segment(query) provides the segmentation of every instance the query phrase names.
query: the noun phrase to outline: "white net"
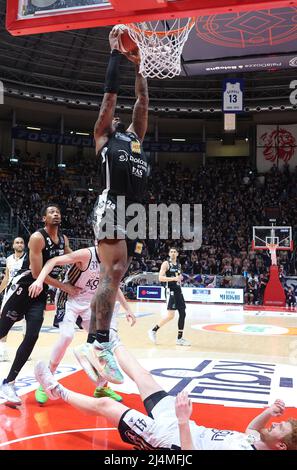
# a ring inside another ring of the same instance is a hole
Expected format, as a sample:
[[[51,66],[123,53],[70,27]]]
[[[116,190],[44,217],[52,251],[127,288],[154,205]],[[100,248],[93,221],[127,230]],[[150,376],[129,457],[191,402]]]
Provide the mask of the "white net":
[[[162,79],[167,78],[172,78],[180,74],[181,70],[181,56],[184,45],[195,22],[194,18],[176,18],[178,19],[167,21],[151,21],[139,23],[134,23],[126,25],[128,27],[130,36],[137,44],[139,49],[141,58],[140,69],[140,73],[145,77]]]
[[[269,243],[266,245],[269,250],[271,257],[271,264],[273,265],[277,265],[277,255],[276,251],[278,247],[278,245],[273,243]]]

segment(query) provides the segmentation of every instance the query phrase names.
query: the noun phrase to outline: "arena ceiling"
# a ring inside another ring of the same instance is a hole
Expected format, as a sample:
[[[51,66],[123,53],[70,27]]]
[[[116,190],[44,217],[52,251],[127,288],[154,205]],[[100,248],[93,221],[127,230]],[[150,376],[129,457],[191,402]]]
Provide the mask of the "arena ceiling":
[[[296,7],[280,9],[272,14],[269,10],[251,13],[239,18],[226,15],[219,17],[202,17],[197,21],[183,52],[183,74],[179,77],[169,80],[150,80],[149,84],[151,101],[151,108],[157,112],[215,112],[221,110],[222,78],[240,76],[245,79],[245,102],[246,110],[254,110],[260,107],[267,109],[272,106],[282,109],[291,109],[289,98],[290,91],[289,84],[296,77],[297,53],[297,16]],[[98,106],[102,92],[106,66],[109,54],[108,36],[110,27],[33,35],[29,36],[13,37],[5,30],[5,0],[0,0],[0,78],[4,83],[6,91],[11,96],[37,100],[46,100],[45,96],[51,96],[54,102],[81,107]],[[122,64],[123,75],[120,101],[124,109],[130,109],[134,101],[134,76],[133,65],[127,61]],[[251,64],[247,69],[244,64]],[[258,70],[252,72],[244,70]]]

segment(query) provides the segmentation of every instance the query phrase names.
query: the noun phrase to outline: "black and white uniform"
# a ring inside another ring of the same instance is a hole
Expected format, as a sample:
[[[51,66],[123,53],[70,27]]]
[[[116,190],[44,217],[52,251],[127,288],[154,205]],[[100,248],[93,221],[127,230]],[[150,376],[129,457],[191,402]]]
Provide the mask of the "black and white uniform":
[[[26,324],[26,331],[23,340],[18,348],[16,352],[15,358],[5,381],[9,383],[15,380],[17,376],[28,359],[37,341],[44,317],[44,311],[46,304],[48,286],[45,284],[42,292],[35,298],[28,297],[28,289],[34,280],[32,273],[29,267],[30,261],[29,252],[24,256],[21,270],[14,276],[8,288],[4,304],[2,308],[0,322],[0,339],[7,335],[15,322],[20,320],[25,316]],[[50,259],[56,256],[63,255],[65,250],[65,241],[64,237],[60,232],[58,235],[58,242],[54,243],[44,228],[39,230],[44,238],[45,246],[42,251],[43,265]],[[57,277],[60,271],[60,267],[55,267],[50,274],[53,277]]]
[[[118,426],[119,432],[123,441],[132,444],[138,449],[143,450],[163,449],[180,450],[180,437],[178,423],[175,412],[175,397],[169,396],[163,390],[150,396],[144,401],[144,405],[149,416],[135,410],[130,409],[123,413]],[[190,426],[192,438],[195,449],[200,450],[255,450],[254,442],[259,439],[259,433],[247,434],[234,431],[213,429],[198,425],[191,419]]]
[[[170,282],[166,282],[166,290],[167,306],[167,310],[181,310],[186,308],[184,298],[182,292],[181,287],[175,280]],[[168,260],[169,268],[166,272],[165,277],[175,277],[181,274],[181,264],[174,264]]]
[[[45,307],[47,295],[48,286],[45,284],[42,292],[35,298],[28,297],[28,288],[35,280],[29,267],[29,249],[22,259],[22,265],[11,281],[7,289],[1,310],[1,319],[6,317],[15,322],[21,320],[24,316],[26,319],[30,309],[33,308],[35,317],[39,316],[43,319],[43,311]],[[59,240],[57,244],[52,241],[45,229],[39,229],[38,232],[40,232],[44,238],[45,242],[45,246],[42,251],[43,265],[50,259],[64,254],[65,246],[65,240],[63,235],[59,233]],[[56,266],[50,274],[51,277],[58,278],[61,268]],[[38,305],[38,309],[34,308]]]
[[[7,286],[8,287],[12,279],[21,268],[24,260],[25,252],[24,252],[22,256],[18,258],[15,257],[15,254],[12,254],[6,258],[6,268],[8,272],[8,279]],[[5,302],[5,298],[7,290],[7,288],[6,288],[4,292],[3,299],[3,305]]]
[[[142,148],[141,142],[135,134],[131,132],[114,132],[110,137],[108,141],[99,154],[101,165],[101,193],[96,202],[93,213],[93,226],[96,239],[99,240],[106,238],[113,239],[126,239],[129,256],[141,255],[142,249],[142,243],[134,238],[127,227],[128,222],[133,219],[136,215],[126,216],[126,210],[128,206],[134,203],[143,203],[146,189],[148,170],[147,158]],[[120,196],[125,198],[119,199]]]
[[[68,282],[72,285],[81,289],[78,294],[74,296],[69,296],[69,294],[59,289],[57,290],[55,302],[56,304],[56,314],[54,320],[54,326],[59,326],[60,329],[66,324],[72,324],[74,330],[78,316],[82,317],[82,325],[84,329],[88,331],[91,313],[90,302],[98,286],[99,281],[100,265],[99,259],[95,247],[91,247],[87,249],[90,251],[90,258],[88,266],[85,270],[81,270],[74,264],[67,271],[63,282],[66,283]]]

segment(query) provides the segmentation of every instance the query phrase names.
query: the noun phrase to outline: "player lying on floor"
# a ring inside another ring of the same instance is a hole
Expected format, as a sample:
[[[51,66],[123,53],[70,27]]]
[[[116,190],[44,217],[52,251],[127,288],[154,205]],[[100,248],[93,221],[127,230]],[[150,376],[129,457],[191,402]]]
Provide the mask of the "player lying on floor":
[[[162,449],[185,450],[297,450],[297,420],[293,419],[272,424],[268,429],[263,428],[273,416],[279,416],[284,413],[285,405],[281,400],[276,400],[274,404],[260,413],[247,427],[245,432],[212,429],[201,426],[190,420],[192,406],[187,394],[181,393],[176,398],[167,394],[155,380],[151,374],[145,369],[141,365],[123,345],[118,345],[114,351],[121,367],[126,373],[137,385],[142,401],[149,416],[106,397],[97,399],[80,394],[69,390],[57,382],[43,361],[36,364],[35,371],[36,378],[43,387],[50,398],[55,400],[60,398],[76,408],[87,413],[106,417],[112,424],[117,426],[122,440],[141,450]]]

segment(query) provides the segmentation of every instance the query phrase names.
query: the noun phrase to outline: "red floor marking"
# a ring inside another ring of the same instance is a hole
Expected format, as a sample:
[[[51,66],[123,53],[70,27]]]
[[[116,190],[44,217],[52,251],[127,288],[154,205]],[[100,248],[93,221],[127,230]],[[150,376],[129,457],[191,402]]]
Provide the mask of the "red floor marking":
[[[0,409],[0,450],[128,450],[133,448],[122,442],[118,433],[106,418],[83,414],[61,400],[49,401],[44,405],[37,405],[34,396],[34,391],[22,396],[23,404],[19,409],[13,409],[1,404]],[[243,431],[251,420],[259,413],[260,409],[225,407],[221,405],[200,404],[193,403],[193,419],[199,424],[210,427]],[[86,394],[92,395],[94,387],[81,370],[61,380],[62,384],[75,391]],[[139,396],[134,394],[122,394],[124,399],[123,403],[140,411],[145,412]],[[285,415],[272,421],[281,421],[292,417],[297,418],[297,408],[286,409]],[[8,442],[17,440],[17,442]]]

